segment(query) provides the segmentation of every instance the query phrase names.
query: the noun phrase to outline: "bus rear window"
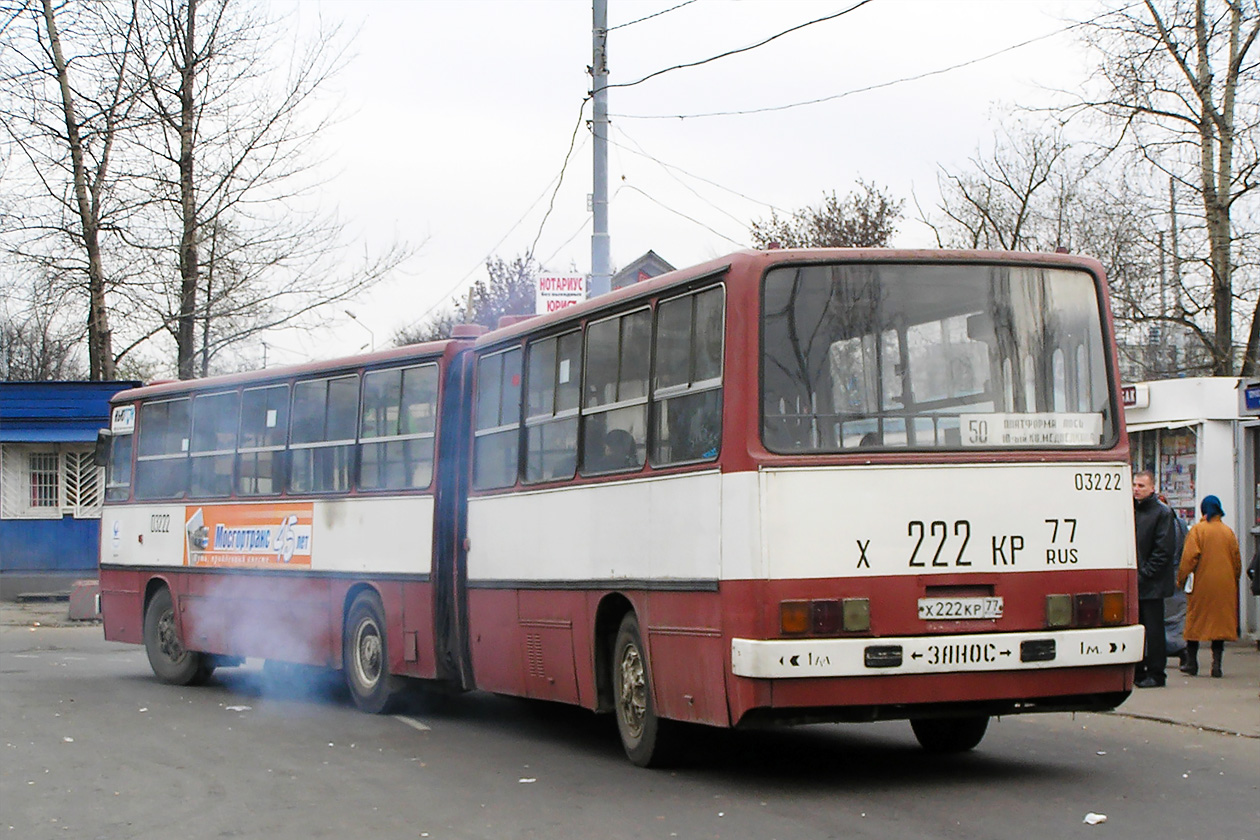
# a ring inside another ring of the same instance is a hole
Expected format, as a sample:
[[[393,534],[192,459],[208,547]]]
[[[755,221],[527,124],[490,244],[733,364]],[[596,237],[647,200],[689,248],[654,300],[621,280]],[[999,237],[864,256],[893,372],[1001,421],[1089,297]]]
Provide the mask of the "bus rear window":
[[[839,264],[782,267],[770,271],[765,278],[762,316],[763,440],[768,450],[786,453],[841,451],[860,448],[992,448],[1097,447],[1113,442],[1116,434],[1107,377],[1099,304],[1093,277],[1084,271],[1020,266],[939,264]]]

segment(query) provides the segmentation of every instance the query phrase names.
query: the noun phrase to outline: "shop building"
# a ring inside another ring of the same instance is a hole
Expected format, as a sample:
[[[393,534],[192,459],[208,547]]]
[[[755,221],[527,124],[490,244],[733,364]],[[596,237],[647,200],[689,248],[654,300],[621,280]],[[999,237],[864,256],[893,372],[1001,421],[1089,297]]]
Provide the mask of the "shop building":
[[[103,480],[102,471],[92,460],[98,429],[109,427],[110,398],[119,391],[140,384],[135,382],[0,382],[0,599],[7,600],[33,593],[68,593],[76,579],[96,577]]]
[[[1198,506],[1204,495],[1217,494],[1226,509],[1225,521],[1239,537],[1244,569],[1253,553],[1260,547],[1260,381],[1225,377],[1200,377],[1141,382],[1124,386],[1124,408],[1130,443],[1130,458],[1133,471],[1148,469],[1154,471],[1159,492],[1165,496],[1170,506],[1190,525],[1199,518]],[[1250,594],[1245,578],[1240,583],[1240,621],[1243,636],[1260,639],[1260,599]]]

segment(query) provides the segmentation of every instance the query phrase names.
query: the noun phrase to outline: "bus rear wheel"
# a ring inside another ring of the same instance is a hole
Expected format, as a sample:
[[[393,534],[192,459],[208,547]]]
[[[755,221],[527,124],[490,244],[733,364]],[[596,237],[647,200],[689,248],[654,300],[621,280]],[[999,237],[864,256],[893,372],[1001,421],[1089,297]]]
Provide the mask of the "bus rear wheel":
[[[917,740],[926,751],[939,754],[947,754],[969,751],[978,745],[985,735],[989,721],[989,716],[982,715],[973,717],[951,718],[934,718],[912,719],[910,722]]]
[[[343,667],[346,683],[355,704],[362,711],[373,714],[387,712],[396,705],[401,688],[401,680],[389,674],[389,660],[383,607],[377,595],[371,592],[364,592],[356,596],[347,612],[343,641]]]
[[[188,650],[180,637],[171,594],[169,588],[163,587],[154,594],[145,611],[143,630],[145,648],[152,670],[162,681],[176,685],[190,685],[204,683],[214,670],[214,661],[202,653]]]
[[[655,712],[651,681],[638,621],[632,612],[623,618],[615,641],[612,662],[612,679],[616,720],[621,741],[627,756],[633,764],[643,767],[659,767],[668,763],[673,754],[671,748],[677,735],[672,722],[658,717]]]

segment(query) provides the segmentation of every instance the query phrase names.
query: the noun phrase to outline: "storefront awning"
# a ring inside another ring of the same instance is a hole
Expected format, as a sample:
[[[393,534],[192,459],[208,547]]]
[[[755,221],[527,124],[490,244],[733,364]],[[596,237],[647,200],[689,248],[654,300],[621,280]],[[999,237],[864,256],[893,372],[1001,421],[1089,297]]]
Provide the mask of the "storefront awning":
[[[1129,432],[1136,432],[1157,429],[1169,429],[1192,428],[1200,425],[1206,420],[1200,419],[1193,420],[1161,421],[1140,423],[1126,423],[1126,430]]]
[[[11,428],[6,426],[0,426],[0,443],[90,443],[95,441],[100,427],[96,425],[89,428],[71,426],[51,428],[35,428],[29,427]]]

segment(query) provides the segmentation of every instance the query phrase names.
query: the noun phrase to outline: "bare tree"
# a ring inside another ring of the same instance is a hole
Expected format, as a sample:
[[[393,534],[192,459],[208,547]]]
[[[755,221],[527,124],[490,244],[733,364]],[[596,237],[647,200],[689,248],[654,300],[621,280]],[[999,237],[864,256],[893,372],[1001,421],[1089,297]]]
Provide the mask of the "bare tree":
[[[766,248],[775,245],[788,248],[825,247],[886,247],[895,233],[897,222],[901,219],[904,202],[893,198],[885,191],[872,184],[858,180],[858,188],[841,199],[833,192],[825,195],[821,206],[803,208],[785,219],[773,212],[768,220],[757,220],[752,223],[750,235],[755,248]]]
[[[348,269],[336,264],[343,229],[335,216],[310,209],[310,197],[319,183],[312,169],[319,162],[306,152],[330,119],[310,115],[315,94],[341,66],[338,31],[320,31],[283,71],[274,58],[283,35],[278,21],[234,0],[185,0],[176,6],[159,0],[139,0],[143,18],[143,103],[157,131],[144,140],[152,170],[140,173],[177,227],[177,238],[161,237],[149,244],[178,270],[178,286],[163,297],[161,317],[176,341],[179,377],[208,374],[215,355],[250,336],[350,298],[386,276],[412,253],[399,246]]]
[[[13,278],[6,283],[7,293],[0,301],[0,379],[16,381],[44,381],[80,379],[84,372],[79,340],[80,328],[68,323],[55,294],[55,283],[47,276],[31,278],[25,285]]]
[[[0,84],[4,91],[3,124],[11,142],[36,176],[26,181],[26,212],[6,216],[11,252],[85,291],[89,378],[113,379],[115,366],[107,296],[116,283],[106,268],[104,236],[126,216],[125,202],[110,189],[114,181],[113,155],[117,135],[126,127],[134,100],[126,80],[134,43],[134,20],[127,6],[119,4],[54,5],[50,0],[14,5],[4,32],[5,56]],[[63,21],[79,48],[72,53],[63,46]],[[11,172],[6,172],[6,185],[17,188]],[[36,207],[50,205],[48,212],[31,212]]]
[[[1118,160],[1082,142],[1070,143],[1056,122],[1039,129],[1022,122],[1014,130],[999,129],[991,152],[975,155],[959,170],[940,167],[941,196],[940,215],[933,219],[920,208],[920,219],[933,228],[940,246],[1043,251],[1063,250],[1096,256],[1107,270],[1125,376],[1134,379],[1158,378],[1188,373],[1207,374],[1214,370],[1211,288],[1193,273],[1180,270],[1178,257],[1194,255],[1197,230],[1177,228],[1166,190],[1161,194],[1158,173],[1136,161],[1118,168]]]
[[[1170,176],[1179,189],[1197,198],[1205,243],[1203,259],[1211,291],[1213,374],[1230,376],[1235,370],[1235,300],[1240,290],[1234,278],[1240,237],[1232,222],[1242,202],[1253,195],[1260,182],[1257,134],[1260,129],[1260,64],[1253,57],[1260,26],[1260,3],[1255,0],[1145,0],[1139,5],[1128,5],[1088,24],[1089,39],[1103,57],[1099,69],[1100,93],[1085,97],[1074,107],[1103,115],[1117,131],[1111,147],[1125,152]],[[1257,372],[1257,333],[1254,314],[1242,365],[1244,374]]]
[[[93,377],[112,376],[114,366],[131,353],[148,356],[130,367],[152,366],[154,350],[174,344],[175,367],[182,378],[210,372],[220,355],[262,331],[282,326],[317,327],[330,305],[345,301],[389,275],[415,252],[401,244],[352,260],[337,215],[318,206],[318,159],[308,151],[330,122],[315,95],[341,64],[343,38],[326,28],[290,47],[292,36],[263,4],[223,0],[0,0],[11,21],[0,30],[0,102],[6,130],[20,156],[3,173],[6,198],[18,192],[42,201],[22,201],[22,213],[1,214],[3,242],[13,261],[32,264],[63,282],[82,280]]]
[[[943,221],[932,221],[920,211],[921,219],[934,230],[938,244],[944,247],[1052,251],[1068,245],[1068,211],[1075,198],[1074,188],[1081,173],[1067,171],[1083,165],[1079,160],[1067,162],[1069,145],[1059,130],[1036,131],[1021,123],[1014,130],[1000,129],[995,136],[993,148],[986,156],[978,153],[969,159],[969,169],[954,172],[942,165],[938,171]]]
[[[496,256],[486,261],[487,277],[474,283],[464,298],[453,298],[449,305],[417,325],[397,331],[392,338],[396,346],[448,338],[454,326],[467,323],[481,325],[493,330],[503,316],[532,315],[535,309],[535,287],[541,268],[529,254],[515,257],[510,262]]]

